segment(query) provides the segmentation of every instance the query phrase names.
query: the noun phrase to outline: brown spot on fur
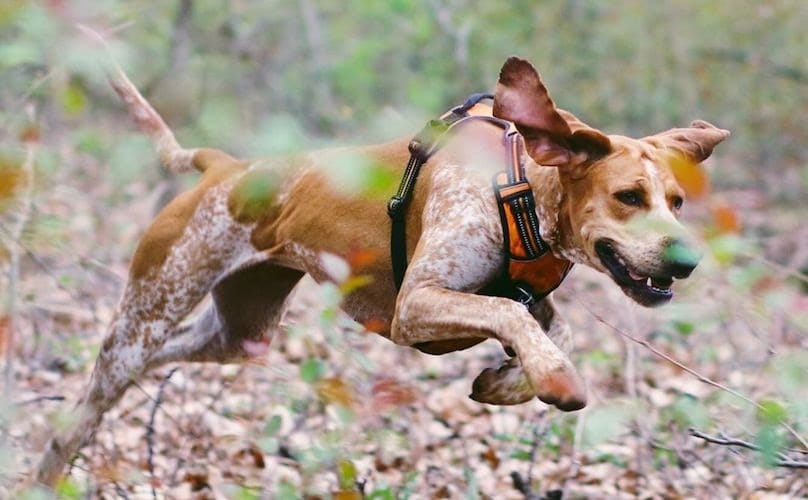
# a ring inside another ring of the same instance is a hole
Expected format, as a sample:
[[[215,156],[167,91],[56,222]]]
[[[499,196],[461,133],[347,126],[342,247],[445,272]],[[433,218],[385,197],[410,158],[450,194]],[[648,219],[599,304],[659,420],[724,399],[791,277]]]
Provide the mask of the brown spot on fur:
[[[246,168],[248,162],[236,159],[219,150],[209,149],[201,149],[195,155],[193,160],[204,172],[198,184],[193,188],[174,199],[158,216],[143,236],[135,252],[130,269],[130,279],[144,278],[150,270],[160,267],[165,260],[173,243],[182,235],[187,224],[206,192],[223,181]]]

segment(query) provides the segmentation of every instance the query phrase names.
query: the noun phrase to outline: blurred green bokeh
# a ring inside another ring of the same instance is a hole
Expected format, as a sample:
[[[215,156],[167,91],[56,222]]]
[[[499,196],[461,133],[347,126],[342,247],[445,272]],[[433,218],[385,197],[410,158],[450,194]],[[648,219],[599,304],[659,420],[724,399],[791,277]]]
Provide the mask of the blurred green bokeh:
[[[808,60],[805,56],[808,4],[800,0],[751,1],[747,0],[648,2],[641,0],[579,0],[490,2],[419,0],[380,2],[345,0],[256,1],[190,0],[166,1],[79,0],[68,2],[5,1],[0,11],[0,118],[7,127],[17,122],[25,96],[32,96],[53,128],[65,124],[102,123],[123,116],[102,78],[98,50],[74,27],[79,22],[106,33],[119,60],[186,143],[221,146],[237,153],[268,154],[324,144],[381,140],[415,130],[421,122],[476,91],[492,89],[504,58],[516,54],[534,61],[558,104],[608,132],[641,136],[702,118],[732,130],[733,138],[716,153],[738,164],[714,176],[717,186],[763,186],[772,194],[795,200],[805,186],[808,157],[808,133],[799,110],[808,108]]]

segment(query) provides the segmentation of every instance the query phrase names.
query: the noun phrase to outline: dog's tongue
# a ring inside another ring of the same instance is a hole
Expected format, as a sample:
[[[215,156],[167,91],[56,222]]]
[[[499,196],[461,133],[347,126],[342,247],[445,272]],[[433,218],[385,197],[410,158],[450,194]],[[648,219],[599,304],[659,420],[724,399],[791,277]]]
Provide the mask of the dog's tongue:
[[[646,281],[647,277],[646,276],[642,276],[635,273],[630,269],[627,269],[629,275],[633,280],[638,281]]]

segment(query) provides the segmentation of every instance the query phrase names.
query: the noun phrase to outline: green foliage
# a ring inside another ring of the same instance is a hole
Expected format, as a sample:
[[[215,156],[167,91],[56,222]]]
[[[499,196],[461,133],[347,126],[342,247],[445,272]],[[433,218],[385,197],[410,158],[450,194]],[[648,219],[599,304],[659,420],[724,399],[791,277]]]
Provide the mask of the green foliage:
[[[325,372],[325,366],[321,360],[314,358],[308,358],[300,364],[300,376],[303,381],[308,383],[312,383],[320,379]]]
[[[589,409],[584,430],[582,443],[587,446],[592,447],[610,440],[616,438],[626,431],[626,426],[632,417],[634,410],[627,404],[617,402],[613,402],[608,404]]]
[[[673,405],[667,408],[665,412],[672,420],[678,424],[681,429],[692,427],[704,429],[709,425],[710,421],[709,411],[703,402],[696,398],[688,395],[682,395],[676,399]]]
[[[84,497],[82,490],[79,485],[68,477],[63,477],[57,484],[55,488],[55,493],[59,499],[70,500],[78,500]]]

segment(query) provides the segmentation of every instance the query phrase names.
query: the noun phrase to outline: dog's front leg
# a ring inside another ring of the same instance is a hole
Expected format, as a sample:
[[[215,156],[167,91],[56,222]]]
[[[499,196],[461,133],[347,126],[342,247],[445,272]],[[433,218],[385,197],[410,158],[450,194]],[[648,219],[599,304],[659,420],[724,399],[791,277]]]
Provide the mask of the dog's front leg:
[[[538,322],[547,335],[565,354],[569,354],[572,348],[572,332],[568,323],[558,311],[551,295],[549,295],[541,300],[536,302],[530,309],[531,314]]]
[[[520,360],[518,383],[522,384],[519,394],[527,392],[547,403],[568,411],[580,409],[586,404],[585,386],[568,358],[543,332],[536,321],[525,307],[510,299],[480,296],[451,290],[433,285],[411,287],[399,300],[393,324],[391,339],[397,343],[407,345],[430,341],[475,337],[493,337],[512,347]],[[514,389],[509,377],[505,388]]]
[[[521,404],[532,399],[535,395],[531,388],[521,364],[518,358],[510,358],[498,368],[487,368],[475,379],[470,397],[476,401],[490,404],[503,405]],[[570,352],[572,344],[571,328],[557,310],[550,295],[544,299],[537,302],[530,308],[530,312],[553,343],[566,354]]]

